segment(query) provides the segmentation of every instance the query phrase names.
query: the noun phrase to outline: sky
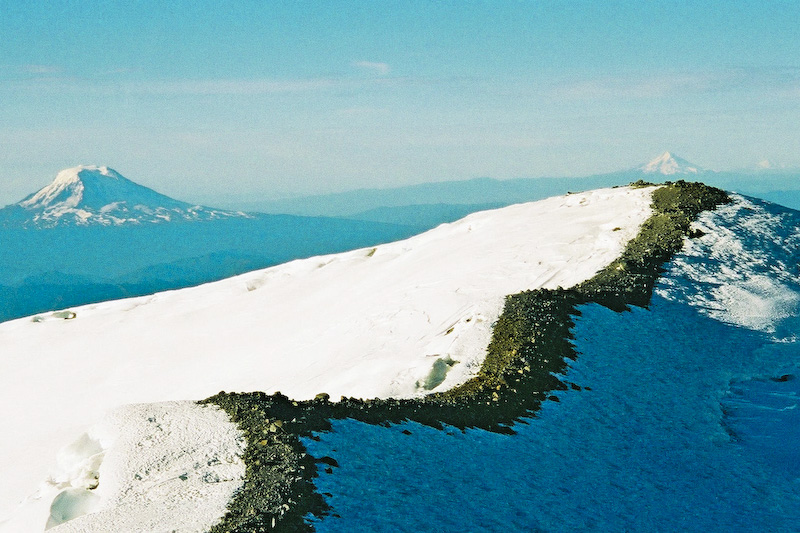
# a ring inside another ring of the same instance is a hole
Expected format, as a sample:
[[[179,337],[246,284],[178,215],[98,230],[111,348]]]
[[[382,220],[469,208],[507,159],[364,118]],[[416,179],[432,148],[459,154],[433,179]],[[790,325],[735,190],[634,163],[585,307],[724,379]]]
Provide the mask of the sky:
[[[667,150],[705,168],[727,170],[767,165],[800,168],[800,5],[795,2],[757,2],[435,1],[328,2],[78,1],[23,2],[0,0],[0,205],[15,202],[50,182],[59,170],[81,164],[108,165],[132,180],[179,199],[213,204],[213,199],[269,199],[304,194],[482,177],[507,178],[587,175],[635,167]]]

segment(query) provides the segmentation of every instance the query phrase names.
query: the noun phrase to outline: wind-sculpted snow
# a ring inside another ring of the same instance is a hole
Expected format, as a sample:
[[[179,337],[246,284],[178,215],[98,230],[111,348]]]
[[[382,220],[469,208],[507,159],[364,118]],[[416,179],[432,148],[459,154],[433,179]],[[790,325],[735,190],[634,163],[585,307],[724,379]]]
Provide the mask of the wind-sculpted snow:
[[[686,242],[683,253],[676,257],[658,293],[668,299],[681,299],[696,307],[703,313],[716,319],[774,335],[776,339],[794,340],[800,331],[800,231],[800,213],[755,199],[733,196],[734,202],[715,211],[704,213],[693,226],[704,235]]]

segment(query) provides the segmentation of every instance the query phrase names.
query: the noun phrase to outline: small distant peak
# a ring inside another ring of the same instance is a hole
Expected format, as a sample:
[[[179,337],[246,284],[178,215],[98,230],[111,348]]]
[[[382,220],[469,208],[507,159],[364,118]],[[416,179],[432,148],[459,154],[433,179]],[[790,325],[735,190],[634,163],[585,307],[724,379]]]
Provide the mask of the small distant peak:
[[[698,174],[706,170],[670,153],[669,151],[666,151],[654,159],[638,168],[642,172],[648,174],[660,174],[664,175],[683,174]]]
[[[767,159],[763,159],[756,164],[754,168],[761,171],[782,171],[787,170],[788,167],[784,164],[771,160]]]

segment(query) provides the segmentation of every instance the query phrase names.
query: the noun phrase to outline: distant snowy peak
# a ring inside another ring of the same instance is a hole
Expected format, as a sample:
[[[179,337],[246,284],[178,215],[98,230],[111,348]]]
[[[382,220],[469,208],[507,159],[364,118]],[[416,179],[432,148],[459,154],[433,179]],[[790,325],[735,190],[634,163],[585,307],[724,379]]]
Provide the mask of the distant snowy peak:
[[[636,169],[646,174],[677,175],[694,175],[708,172],[708,170],[691,163],[666,151],[662,154],[649,162]]]
[[[18,203],[0,210],[0,226],[49,227],[64,225],[101,225],[105,226],[176,221],[205,220],[245,215],[241,213],[219,210],[193,205],[173,199],[129,180],[116,171],[106,166],[82,165],[60,171],[51,183]]]
[[[102,204],[100,207],[114,203],[135,201],[140,203],[173,204],[180,203],[130,181],[114,170],[107,167],[82,165],[72,168],[62,170],[51,183],[19,203],[21,207],[33,210],[37,209],[93,207],[97,204]]]

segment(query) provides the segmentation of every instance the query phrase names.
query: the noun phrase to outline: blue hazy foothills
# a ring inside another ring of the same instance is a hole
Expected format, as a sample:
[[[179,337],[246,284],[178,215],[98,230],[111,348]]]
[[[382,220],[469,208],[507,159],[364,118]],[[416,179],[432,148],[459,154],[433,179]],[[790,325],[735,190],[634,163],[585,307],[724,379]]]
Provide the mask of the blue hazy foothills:
[[[334,192],[367,187],[381,188],[482,177],[496,178],[587,176],[631,168],[668,149],[704,167],[724,171],[751,168],[782,169],[800,167],[800,72],[796,50],[800,49],[800,5],[794,2],[363,2],[73,2],[0,2],[0,205],[10,204],[45,185],[59,170],[79,164],[111,165],[140,183],[177,199],[212,205]],[[793,176],[775,190],[797,189]]]

